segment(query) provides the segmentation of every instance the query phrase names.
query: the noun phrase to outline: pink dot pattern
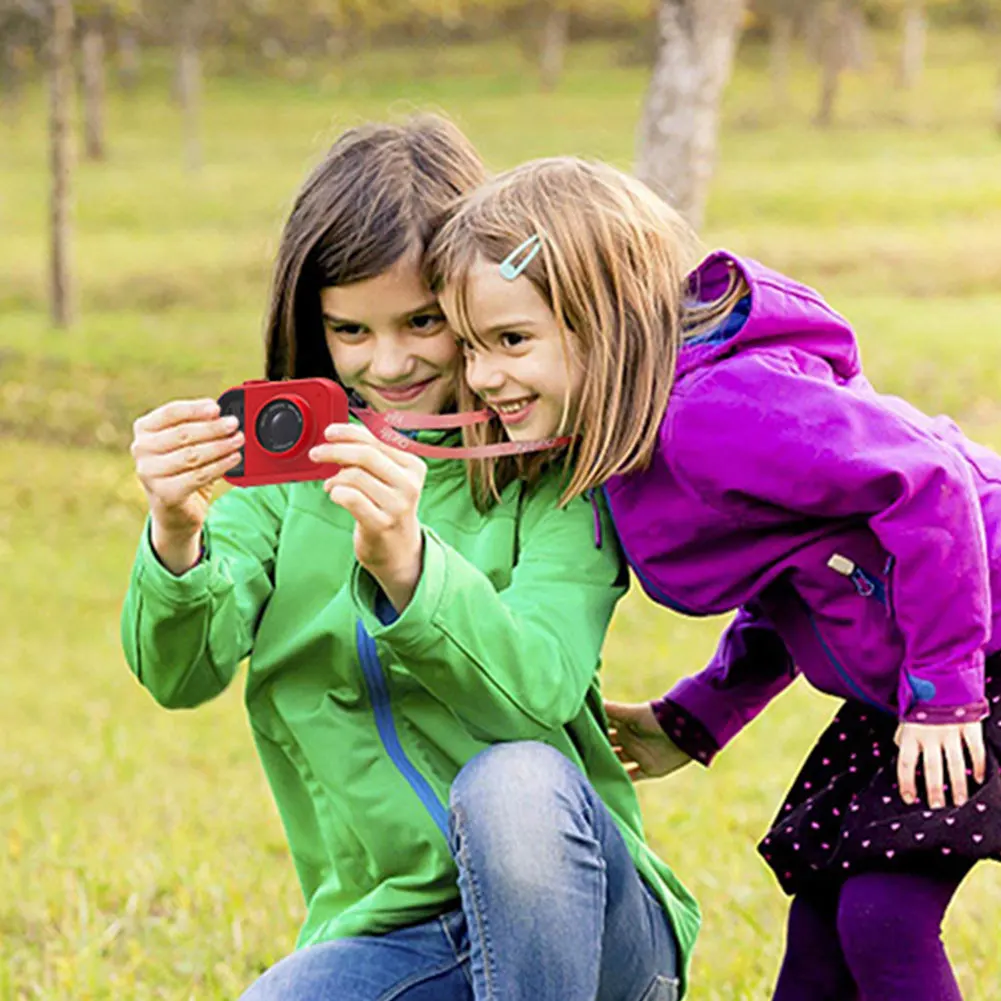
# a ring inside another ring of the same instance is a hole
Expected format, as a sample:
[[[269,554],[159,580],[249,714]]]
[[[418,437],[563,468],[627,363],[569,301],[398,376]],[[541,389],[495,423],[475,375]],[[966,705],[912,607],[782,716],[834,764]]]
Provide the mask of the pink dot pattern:
[[[986,684],[990,715],[984,722],[988,767],[984,783],[976,783],[968,756],[966,764],[967,802],[956,807],[948,774],[945,783],[946,807],[929,809],[920,765],[917,778],[919,801],[909,805],[902,800],[897,779],[897,748],[893,738],[898,724],[895,716],[855,703],[846,703],[819,738],[778,812],[776,822],[757,847],[787,893],[795,893],[818,880],[846,878],[856,872],[906,868],[950,875],[979,859],[1001,859],[1001,655],[988,658]]]

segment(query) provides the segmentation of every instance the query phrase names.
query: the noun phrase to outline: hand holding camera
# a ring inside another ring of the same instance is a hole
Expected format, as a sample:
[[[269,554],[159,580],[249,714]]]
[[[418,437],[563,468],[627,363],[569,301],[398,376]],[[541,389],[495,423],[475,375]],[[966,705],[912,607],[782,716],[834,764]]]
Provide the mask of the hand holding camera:
[[[197,561],[200,537],[215,482],[240,463],[243,437],[238,420],[221,416],[218,403],[210,399],[170,402],[137,419],[134,424],[134,436],[130,451],[136,463],[136,472],[146,494],[151,514],[153,546],[163,563],[174,573],[181,573]]]
[[[426,473],[425,463],[415,456],[380,442],[369,429],[363,426],[335,423],[325,428],[324,441],[308,450],[313,462],[336,464],[340,469],[324,481],[324,488],[331,500],[349,512],[355,520],[354,545],[356,558],[376,579],[397,611],[401,613],[412,597],[421,576],[423,549],[422,534],[417,512]]]
[[[348,423],[349,404],[341,385],[320,377],[276,382],[252,380],[226,391],[220,399],[220,411],[237,419],[247,433],[241,461],[226,472],[227,478],[242,485],[323,479],[326,493],[355,518],[354,543],[357,560],[377,579],[398,612],[409,602],[421,574],[422,538],[417,509],[425,477],[425,465],[418,457],[379,441],[367,427]]]

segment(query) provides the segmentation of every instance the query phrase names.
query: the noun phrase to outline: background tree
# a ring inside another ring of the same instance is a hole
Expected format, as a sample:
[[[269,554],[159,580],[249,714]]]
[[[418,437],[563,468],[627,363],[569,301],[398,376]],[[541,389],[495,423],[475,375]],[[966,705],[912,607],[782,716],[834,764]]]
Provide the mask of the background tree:
[[[565,0],[548,0],[544,7],[544,17],[539,62],[540,84],[544,91],[551,91],[555,89],[563,73],[571,13],[569,5]]]
[[[181,0],[178,22],[177,49],[177,95],[181,110],[184,152],[184,161],[189,170],[197,170],[202,164],[203,156],[200,129],[202,82],[202,68],[200,48],[200,32],[202,21],[199,0]]]
[[[72,55],[73,39],[73,9],[71,0],[51,0],[51,15],[49,61],[50,93],[50,302],[52,322],[58,327],[67,327],[73,322],[75,314],[70,255],[72,204],[71,186],[72,164],[72,139],[70,125],[73,83]]]
[[[84,157],[89,160],[103,160],[106,155],[105,128],[105,102],[106,88],[105,65],[105,31],[110,12],[103,0],[76,0],[75,16],[79,29],[80,82],[83,116]]]
[[[826,128],[832,124],[843,73],[846,69],[863,65],[868,59],[863,38],[864,20],[858,0],[817,0],[814,15],[814,23],[818,38],[821,78],[819,104],[815,119],[816,125]]]
[[[802,11],[802,0],[758,0],[753,5],[753,11],[757,19],[767,26],[770,50],[770,66],[774,100],[779,109],[789,105],[789,83],[791,56],[797,24],[797,17]]]
[[[659,0],[658,13],[659,49],[641,118],[636,171],[639,177],[666,198],[697,228],[702,225],[709,184],[714,171],[720,102],[730,75],[744,8],[742,0]]]

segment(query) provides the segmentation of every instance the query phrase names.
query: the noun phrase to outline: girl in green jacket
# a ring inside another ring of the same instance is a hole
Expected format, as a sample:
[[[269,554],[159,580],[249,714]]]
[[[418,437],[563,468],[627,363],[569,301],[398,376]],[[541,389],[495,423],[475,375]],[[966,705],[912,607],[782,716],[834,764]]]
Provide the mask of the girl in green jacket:
[[[582,499],[559,508],[562,480],[538,461],[489,504],[474,505],[461,462],[419,459],[378,442],[361,424],[331,425],[312,457],[341,467],[328,481],[232,489],[209,507],[212,485],[238,461],[242,438],[212,400],[171,401],[136,421],[132,452],[150,507],[123,610],[122,637],[128,661],[140,683],[166,708],[191,708],[220,694],[249,654],[244,701],[307,903],[297,949],[247,990],[244,1001],[535,999],[630,1001],[678,997],[699,919],[693,899],[645,844],[634,788],[607,741],[597,673],[604,632],[627,578],[615,543],[581,544],[606,527],[604,511]],[[462,134],[442,119],[423,117],[401,126],[371,126],[347,131],[310,176],[295,202],[279,249],[267,334],[267,378],[322,376],[338,380],[364,406],[429,414],[452,408],[459,357],[455,339],[420,275],[420,260],[433,222],[452,199],[484,180],[482,164]],[[423,432],[425,440],[456,440],[457,435]]]

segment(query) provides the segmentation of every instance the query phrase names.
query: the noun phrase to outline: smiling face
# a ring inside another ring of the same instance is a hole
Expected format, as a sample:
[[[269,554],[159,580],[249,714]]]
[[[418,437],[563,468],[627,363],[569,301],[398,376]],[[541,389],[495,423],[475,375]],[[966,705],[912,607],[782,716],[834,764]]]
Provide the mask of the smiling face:
[[[418,252],[414,249],[403,256],[387,271],[371,279],[322,289],[320,295],[326,340],[336,372],[343,386],[354,390],[375,411],[398,410],[424,414],[440,413],[453,403],[461,352],[438,304],[420,277]]]
[[[510,281],[501,276],[498,265],[479,257],[471,269],[466,280],[466,314],[478,340],[464,342],[466,380],[470,388],[497,414],[511,440],[534,440],[565,433],[573,423],[583,379],[583,369],[579,360],[565,350],[562,332],[552,310],[529,279],[522,275]],[[447,315],[456,317],[454,290],[444,289],[441,301]]]

